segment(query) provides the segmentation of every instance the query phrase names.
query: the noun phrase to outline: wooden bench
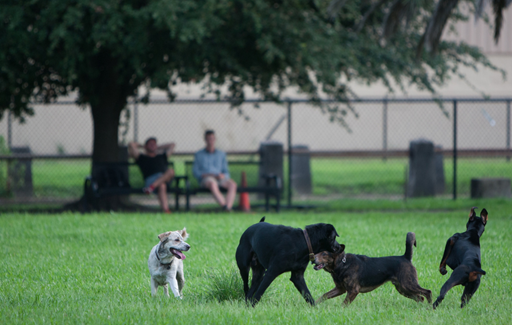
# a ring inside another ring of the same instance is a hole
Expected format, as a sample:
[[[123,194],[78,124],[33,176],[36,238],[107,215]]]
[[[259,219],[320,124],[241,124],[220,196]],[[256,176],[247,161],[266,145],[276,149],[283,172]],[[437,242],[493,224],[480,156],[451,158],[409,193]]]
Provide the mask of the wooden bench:
[[[259,169],[260,163],[257,161],[228,161],[228,165],[230,174],[230,178],[234,180],[237,184],[237,193],[259,193],[263,194],[265,201],[265,207],[266,211],[270,211],[270,198],[275,197],[275,202],[274,209],[278,212],[280,208],[281,184],[281,180],[277,175],[271,174],[259,176]],[[201,187],[197,180],[194,176],[192,171],[193,167],[193,161],[185,161],[185,177],[187,177],[186,182],[185,194],[186,200],[186,210],[190,211],[190,196],[202,193],[211,193],[208,189]],[[241,187],[241,173],[246,172],[247,187]],[[226,193],[226,189],[220,188],[221,192]]]
[[[94,163],[94,167],[96,171],[94,179],[91,175],[87,176],[84,182],[84,194],[83,211],[89,211],[89,204],[93,204],[95,200],[106,197],[127,195],[134,194],[141,194],[148,195],[143,192],[144,184],[144,180],[139,168],[135,163],[127,162],[116,162],[112,163]],[[175,210],[179,210],[179,196],[185,194],[184,190],[187,180],[187,176],[175,176],[167,187],[167,193],[173,193],[175,197]],[[168,163],[169,168],[174,168],[173,162]],[[183,186],[179,185],[183,182]]]

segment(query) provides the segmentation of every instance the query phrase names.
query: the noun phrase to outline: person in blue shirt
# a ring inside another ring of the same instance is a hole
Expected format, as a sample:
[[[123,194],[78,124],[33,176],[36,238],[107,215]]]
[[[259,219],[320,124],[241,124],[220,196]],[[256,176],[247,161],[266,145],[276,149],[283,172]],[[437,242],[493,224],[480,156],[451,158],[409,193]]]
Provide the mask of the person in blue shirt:
[[[213,130],[206,130],[204,137],[206,144],[205,148],[195,153],[193,168],[193,174],[202,187],[208,188],[211,192],[218,204],[222,206],[224,210],[231,212],[236,195],[237,185],[230,177],[226,156],[226,153],[215,148],[215,134]],[[226,188],[228,192],[225,199],[219,189],[219,187]]]

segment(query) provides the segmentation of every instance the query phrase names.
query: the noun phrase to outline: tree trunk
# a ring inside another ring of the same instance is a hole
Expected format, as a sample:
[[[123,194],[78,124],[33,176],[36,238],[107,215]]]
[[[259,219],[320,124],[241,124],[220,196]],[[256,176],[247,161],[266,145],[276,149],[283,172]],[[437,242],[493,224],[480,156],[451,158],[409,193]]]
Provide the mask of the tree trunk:
[[[105,167],[97,164],[99,163],[122,162],[127,160],[126,155],[122,155],[119,147],[118,138],[118,131],[120,115],[127,103],[127,98],[134,86],[122,81],[115,68],[117,64],[109,55],[102,55],[96,62],[99,73],[97,79],[92,81],[92,87],[87,90],[93,92],[89,94],[93,124],[93,145],[91,175],[96,180],[101,180],[101,175],[105,176]],[[91,200],[94,202],[91,208],[98,210],[119,210],[124,206],[123,202],[126,198],[115,196]],[[119,166],[120,169],[124,167]]]
[[[96,106],[91,105],[91,109],[93,121],[93,151],[92,158],[93,162],[115,162],[119,161],[119,156],[118,131],[120,115],[122,110],[126,104],[126,100],[121,102],[108,100],[104,100],[106,101]]]
[[[105,174],[105,168],[97,163],[120,162],[121,157],[118,142],[118,130],[120,114],[126,103],[126,99],[115,98],[115,95],[105,94],[98,105],[91,105],[91,109],[93,121],[93,149],[91,174],[94,180],[102,181],[102,174]],[[91,200],[92,205],[90,208],[97,210],[121,210],[123,198],[118,196],[107,197]],[[105,184],[99,184],[101,187]]]

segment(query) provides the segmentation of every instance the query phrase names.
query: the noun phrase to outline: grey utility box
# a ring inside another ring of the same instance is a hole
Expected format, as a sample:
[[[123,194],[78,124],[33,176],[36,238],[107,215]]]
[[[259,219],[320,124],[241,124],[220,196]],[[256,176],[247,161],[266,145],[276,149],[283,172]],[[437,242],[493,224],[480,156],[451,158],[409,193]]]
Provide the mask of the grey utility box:
[[[267,175],[276,175],[282,180],[280,185],[282,190],[283,176],[283,144],[279,142],[273,141],[268,141],[260,143],[259,153],[260,155],[259,179],[257,184],[262,187],[265,183],[265,179],[260,176]]]
[[[292,146],[291,167],[291,179],[292,183],[291,184],[294,191],[298,194],[311,194],[312,192],[311,170],[310,165],[310,156],[309,147],[305,145],[296,145]]]
[[[406,196],[411,197],[417,197],[434,196],[436,193],[436,175],[435,160],[434,147],[433,143],[427,140],[419,139],[421,140],[415,140],[410,142],[409,157],[409,171]]]
[[[10,162],[8,170],[8,177],[11,190],[15,196],[20,197],[29,197],[33,196],[32,168],[32,159],[28,158],[29,159],[18,159]],[[24,154],[28,155],[31,154],[31,149],[27,146],[23,147],[11,147],[10,150],[12,154]]]

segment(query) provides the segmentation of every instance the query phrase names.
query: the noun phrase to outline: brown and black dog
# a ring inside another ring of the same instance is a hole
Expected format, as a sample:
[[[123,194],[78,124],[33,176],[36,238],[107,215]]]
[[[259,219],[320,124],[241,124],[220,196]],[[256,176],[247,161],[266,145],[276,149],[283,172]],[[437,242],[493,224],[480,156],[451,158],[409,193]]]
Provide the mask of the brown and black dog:
[[[324,300],[336,297],[347,292],[344,302],[347,305],[351,303],[359,293],[366,293],[372,291],[388,281],[392,282],[400,294],[417,301],[424,301],[423,295],[431,303],[431,291],[423,288],[418,284],[417,273],[415,268],[411,262],[413,253],[413,245],[416,246],[415,233],[409,232],[406,238],[406,250],[404,256],[393,256],[373,258],[362,255],[348,254],[344,252],[345,245],[341,245],[340,250],[335,253],[323,252],[316,254],[314,262],[316,270],[324,269],[331,274],[335,283],[336,287],[325,294],[317,300],[317,304]]]
[[[487,274],[481,267],[480,238],[484,231],[488,220],[488,213],[486,209],[481,210],[480,217],[476,216],[475,210],[477,206],[470,209],[469,219],[466,225],[466,231],[462,233],[457,233],[448,239],[440,265],[439,270],[442,275],[447,274],[446,265],[448,265],[453,271],[450,277],[444,284],[441,289],[440,293],[433,305],[434,310],[440,304],[449,290],[456,285],[461,285],[465,287],[461,300],[461,309],[467,304],[479,287],[481,275]]]

